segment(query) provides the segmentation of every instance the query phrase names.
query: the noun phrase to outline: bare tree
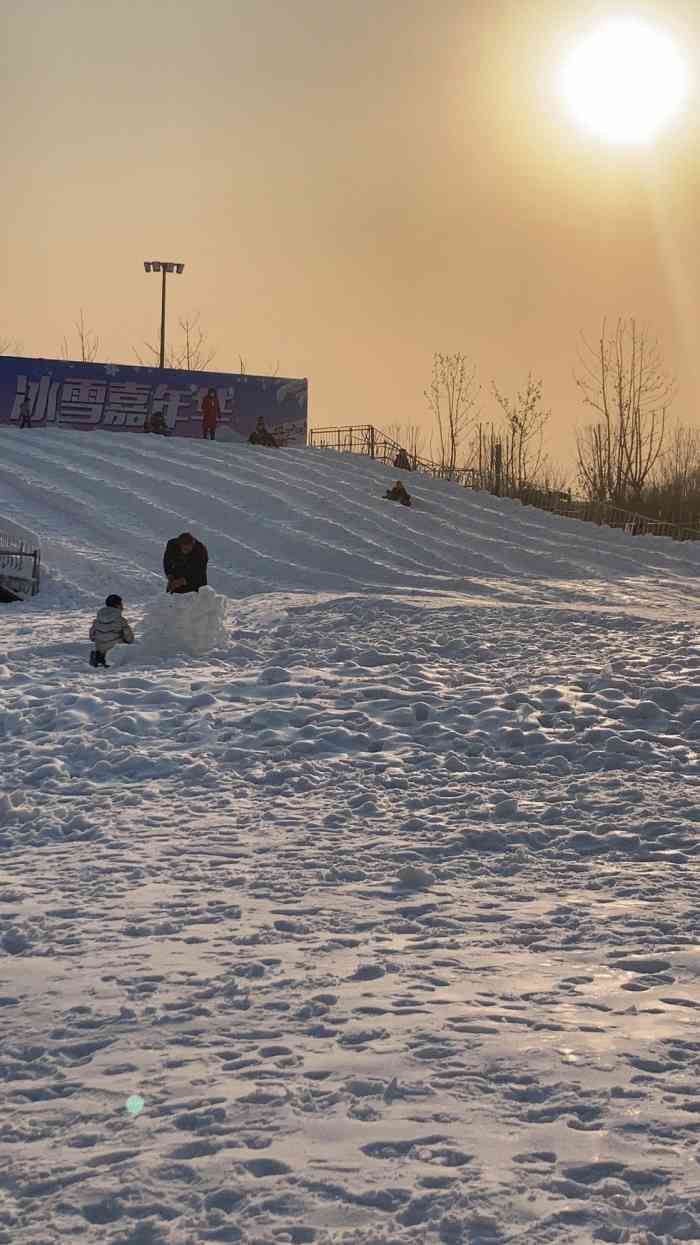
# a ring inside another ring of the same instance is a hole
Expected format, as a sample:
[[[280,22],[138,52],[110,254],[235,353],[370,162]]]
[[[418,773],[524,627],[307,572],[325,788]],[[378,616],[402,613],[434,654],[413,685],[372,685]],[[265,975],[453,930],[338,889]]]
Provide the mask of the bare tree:
[[[495,398],[501,408],[506,426],[503,469],[505,478],[509,485],[518,490],[533,482],[539,474],[543,461],[543,430],[551,414],[551,410],[545,410],[542,405],[543,381],[529,373],[524,390],[518,391],[514,400],[501,393],[493,381],[492,387]]]
[[[16,339],[4,336],[0,336],[0,355],[18,355],[21,349],[20,344]]]
[[[170,344],[166,351],[165,363],[166,367],[177,370],[206,371],[217,352],[209,344],[207,334],[201,327],[199,313],[179,319],[179,325],[182,335],[181,339]],[[160,349],[149,343],[145,343],[146,361],[134,347],[134,353],[141,364],[149,365],[153,362],[159,365]]]
[[[389,438],[404,448],[412,459],[421,458],[423,451],[424,432],[416,423],[403,423],[396,421],[389,425],[386,431]]]
[[[179,321],[183,336],[179,359],[177,366],[184,369],[194,371],[202,371],[206,370],[216,354],[215,349],[209,346],[207,335],[202,329],[199,323],[199,312],[193,318],[187,317]]]
[[[579,353],[580,370],[574,377],[585,404],[597,412],[598,421],[587,426],[577,435],[577,466],[580,485],[591,498],[618,503],[638,499],[663,448],[667,412],[675,394],[675,383],[666,373],[658,341],[633,319],[619,318],[614,330],[609,330],[604,319],[600,340],[594,348],[582,337],[583,351]]]
[[[551,459],[548,454],[544,454],[541,459],[537,475],[533,478],[532,482],[535,488],[544,492],[555,492],[563,494],[570,494],[570,471],[559,463]]]
[[[691,487],[696,490],[700,479],[700,428],[675,423],[668,431],[664,449],[659,457],[654,473],[654,483],[659,487],[664,488],[668,487],[682,495]]]
[[[429,408],[435,420],[440,444],[440,467],[448,478],[454,474],[457,464],[457,457],[478,415],[478,397],[480,390],[476,377],[476,367],[467,368],[466,356],[459,352],[451,355],[435,352],[433,359],[433,368],[431,384],[425,393]]]
[[[77,336],[78,349],[77,354],[80,361],[85,362],[95,362],[99,348],[100,339],[92,330],[87,327],[83,310],[81,308],[79,318],[74,324]],[[65,360],[75,360],[75,354],[71,351],[68,337],[64,337],[61,349],[61,357]]]
[[[653,473],[644,489],[639,508],[651,517],[697,526],[700,513],[700,429],[676,423],[668,430],[664,448],[658,459]]]
[[[409,422],[405,426],[405,442],[404,447],[414,461],[423,456],[424,450],[424,431],[418,424]]]

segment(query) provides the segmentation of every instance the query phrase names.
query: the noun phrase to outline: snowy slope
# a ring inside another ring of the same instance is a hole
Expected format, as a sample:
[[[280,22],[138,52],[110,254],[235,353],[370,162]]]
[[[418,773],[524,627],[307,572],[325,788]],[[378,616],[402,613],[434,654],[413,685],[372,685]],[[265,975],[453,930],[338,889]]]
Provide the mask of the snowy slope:
[[[207,542],[213,566],[212,581],[217,590],[236,598],[270,591],[387,591],[456,592],[526,601],[575,601],[667,607],[670,591],[679,602],[694,591],[700,560],[699,546],[638,537],[554,516],[417,475],[406,476],[417,504],[411,511],[381,500],[381,495],[396,473],[361,457],[308,449],[269,454],[243,446],[40,430],[28,436],[14,429],[0,429],[0,513],[40,532],[51,577],[52,602],[91,606],[96,595],[113,589],[115,571],[129,601],[140,603],[162,588],[160,565],[165,539],[190,526]]]
[[[103,1245],[197,1245],[209,1241],[374,1245],[619,1242],[647,1245],[700,1239],[699,1106],[700,917],[698,876],[700,649],[696,636],[698,549],[577,524],[422,478],[407,477],[418,506],[409,512],[380,499],[393,473],[367,461],[318,451],[269,451],[118,436],[0,430],[0,513],[40,532],[48,572],[41,596],[0,613],[0,1066],[5,1111],[0,1129],[0,1245],[54,1245],[72,1239]],[[121,591],[139,633],[163,591],[160,561],[165,538],[189,526],[209,544],[212,587],[229,598],[228,632],[204,658],[133,648],[125,665],[96,673],[86,665],[86,629],[104,594]]]

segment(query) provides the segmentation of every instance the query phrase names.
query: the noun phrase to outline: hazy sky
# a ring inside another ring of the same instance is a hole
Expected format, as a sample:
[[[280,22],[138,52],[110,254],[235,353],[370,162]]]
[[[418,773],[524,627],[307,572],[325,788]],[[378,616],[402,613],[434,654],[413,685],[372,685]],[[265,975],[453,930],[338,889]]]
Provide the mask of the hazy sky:
[[[240,354],[253,372],[279,364],[280,375],[309,376],[312,425],[423,419],[433,350],[463,350],[479,367],[484,421],[495,415],[489,382],[514,391],[531,369],[544,378],[555,452],[561,460],[572,452],[574,426],[587,420],[572,379],[580,330],[595,338],[603,315],[633,314],[654,326],[680,384],[677,415],[695,423],[700,385],[697,333],[699,303],[700,135],[695,87],[685,117],[648,149],[608,147],[574,129],[555,91],[561,57],[600,19],[623,12],[662,22],[682,47],[693,79],[700,75],[700,5],[694,0],[617,5],[545,0],[205,0],[187,4],[172,0],[0,0],[0,85],[6,145],[2,167],[3,305],[0,334],[18,339],[23,354],[55,357],[81,307],[101,340],[101,358],[135,363],[133,347],[158,337],[159,279],[142,271],[147,257],[185,261],[185,274],[169,281],[169,320],[198,311],[216,351],[213,368],[236,371]]]

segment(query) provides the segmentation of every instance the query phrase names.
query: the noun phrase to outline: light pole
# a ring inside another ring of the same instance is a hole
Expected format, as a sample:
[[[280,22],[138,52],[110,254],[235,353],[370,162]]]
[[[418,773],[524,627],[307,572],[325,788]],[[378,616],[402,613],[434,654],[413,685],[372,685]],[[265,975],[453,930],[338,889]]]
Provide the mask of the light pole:
[[[165,329],[166,307],[166,277],[168,273],[182,274],[184,267],[184,263],[179,263],[159,261],[144,261],[144,268],[146,272],[162,272],[161,324],[160,339],[160,369],[165,368]]]

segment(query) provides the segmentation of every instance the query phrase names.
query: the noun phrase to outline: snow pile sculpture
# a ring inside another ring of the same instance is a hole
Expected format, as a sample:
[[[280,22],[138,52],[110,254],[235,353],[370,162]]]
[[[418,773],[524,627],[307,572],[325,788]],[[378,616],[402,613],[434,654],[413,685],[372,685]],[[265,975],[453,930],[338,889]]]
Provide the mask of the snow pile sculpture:
[[[121,645],[111,651],[108,658],[109,665],[122,666],[147,658],[154,658],[185,654],[199,656],[226,643],[225,621],[227,601],[208,586],[196,592],[181,594],[167,594],[157,600],[146,613],[137,633],[137,642],[131,646]]]

